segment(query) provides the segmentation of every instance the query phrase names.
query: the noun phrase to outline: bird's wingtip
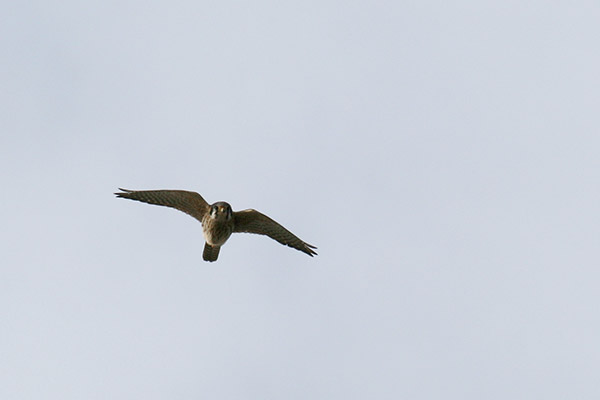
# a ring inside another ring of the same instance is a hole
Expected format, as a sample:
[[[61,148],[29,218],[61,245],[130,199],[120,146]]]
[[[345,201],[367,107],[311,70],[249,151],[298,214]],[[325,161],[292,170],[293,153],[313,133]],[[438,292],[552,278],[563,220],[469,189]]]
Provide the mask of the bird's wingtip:
[[[123,197],[127,194],[132,192],[134,191],[122,188],[119,187],[118,190],[122,191],[120,192],[115,192],[114,195],[116,195],[118,197]]]

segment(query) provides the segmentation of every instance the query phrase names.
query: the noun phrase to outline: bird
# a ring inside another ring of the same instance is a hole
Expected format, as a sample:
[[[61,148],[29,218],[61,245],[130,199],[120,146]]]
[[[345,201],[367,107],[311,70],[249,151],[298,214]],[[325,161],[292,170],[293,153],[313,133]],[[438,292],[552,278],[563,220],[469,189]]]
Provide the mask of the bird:
[[[303,241],[281,225],[267,216],[253,209],[248,209],[234,212],[229,203],[221,201],[209,205],[200,194],[192,191],[178,190],[131,190],[119,188],[120,192],[113,193],[118,197],[162,206],[174,208],[191,216],[201,222],[205,241],[203,253],[203,260],[213,262],[217,260],[221,248],[234,232],[244,232],[265,235],[284,245],[294,248],[312,257],[318,254],[313,250],[318,248]]]

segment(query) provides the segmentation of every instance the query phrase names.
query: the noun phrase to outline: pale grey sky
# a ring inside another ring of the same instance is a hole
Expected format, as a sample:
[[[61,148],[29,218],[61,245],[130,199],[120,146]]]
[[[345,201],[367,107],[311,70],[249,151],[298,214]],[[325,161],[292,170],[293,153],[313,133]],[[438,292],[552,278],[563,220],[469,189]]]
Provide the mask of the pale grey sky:
[[[228,2],[228,1],[11,2],[3,7],[0,26],[0,108],[2,172],[0,311],[0,399],[599,399],[600,350],[599,268],[600,96],[600,3],[589,1]],[[199,191],[209,202],[227,200],[236,210],[253,207],[275,218],[307,242],[318,245],[319,256],[312,258],[262,237],[240,234],[229,239],[216,264],[203,263],[201,225],[181,212],[117,199],[112,194],[118,186],[134,189],[183,189]]]

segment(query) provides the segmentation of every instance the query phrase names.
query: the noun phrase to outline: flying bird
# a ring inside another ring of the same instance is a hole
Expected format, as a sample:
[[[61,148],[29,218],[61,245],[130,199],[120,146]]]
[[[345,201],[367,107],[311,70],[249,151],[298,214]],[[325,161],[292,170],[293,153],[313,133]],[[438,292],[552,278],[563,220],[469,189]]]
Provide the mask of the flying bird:
[[[201,222],[205,241],[203,256],[204,261],[213,262],[217,260],[220,249],[234,232],[245,232],[265,235],[283,244],[303,252],[311,256],[318,254],[313,250],[317,248],[305,242],[300,239],[281,225],[267,216],[253,209],[242,210],[234,212],[229,204],[221,201],[209,205],[199,193],[180,190],[152,190],[136,191],[119,188],[121,192],[113,193],[119,198],[124,198],[162,206],[174,208],[188,214]]]

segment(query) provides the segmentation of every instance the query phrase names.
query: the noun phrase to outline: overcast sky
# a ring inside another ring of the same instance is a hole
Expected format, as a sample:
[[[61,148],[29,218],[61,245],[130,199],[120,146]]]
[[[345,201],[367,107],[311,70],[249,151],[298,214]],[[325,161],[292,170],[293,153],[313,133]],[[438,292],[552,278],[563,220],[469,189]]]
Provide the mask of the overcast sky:
[[[3,189],[0,212],[0,399],[600,399],[599,213],[600,193],[600,4],[596,1],[288,1],[68,1],[9,2],[0,13],[0,163]],[[217,263],[202,262],[203,237],[199,222],[175,210],[114,198],[116,188],[198,190],[208,202],[228,201],[235,210],[256,207],[319,249],[314,258],[257,235],[235,234],[222,249]]]

